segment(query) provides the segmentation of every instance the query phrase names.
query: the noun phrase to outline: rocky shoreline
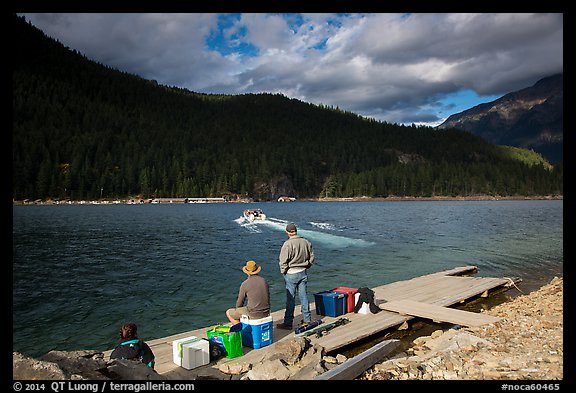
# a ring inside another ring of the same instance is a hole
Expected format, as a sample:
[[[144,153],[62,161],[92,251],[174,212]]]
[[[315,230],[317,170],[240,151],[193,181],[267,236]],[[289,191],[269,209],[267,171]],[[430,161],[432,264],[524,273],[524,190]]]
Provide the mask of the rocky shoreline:
[[[563,278],[555,277],[552,281],[535,291],[514,298],[510,301],[498,305],[484,312],[503,319],[495,323],[473,328],[437,330],[430,335],[417,338],[407,350],[373,366],[357,379],[367,380],[560,380],[564,378],[563,367]]]

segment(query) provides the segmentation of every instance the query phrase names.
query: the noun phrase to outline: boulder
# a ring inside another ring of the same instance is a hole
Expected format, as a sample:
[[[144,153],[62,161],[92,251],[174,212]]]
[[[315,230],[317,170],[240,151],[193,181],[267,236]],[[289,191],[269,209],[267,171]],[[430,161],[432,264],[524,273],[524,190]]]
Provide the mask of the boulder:
[[[289,365],[293,365],[300,360],[303,355],[310,346],[310,340],[305,337],[298,337],[291,340],[284,341],[280,342],[276,345],[276,352],[269,356],[270,359],[281,359],[285,363]]]
[[[153,369],[140,361],[124,359],[113,359],[108,364],[107,371],[112,379],[125,380],[161,380],[165,379]]]
[[[246,374],[247,379],[254,380],[287,380],[291,376],[291,372],[284,364],[280,359],[274,359],[269,361],[264,362],[257,365],[253,365],[252,369]]]
[[[230,362],[232,363],[223,363],[218,366],[219,371],[226,374],[235,375],[243,374],[249,371],[251,367],[251,364],[247,363],[238,362],[234,363]]]
[[[66,375],[64,371],[54,363],[35,359],[27,357],[22,354],[17,352],[13,352],[13,380],[62,380],[66,379]]]
[[[83,350],[81,351],[51,351],[37,359],[27,357],[20,353],[13,351],[13,379],[28,380],[152,380],[165,379],[154,370],[141,362],[131,360],[115,359],[108,362],[104,360],[104,356],[102,352],[91,350]]]
[[[78,379],[103,380],[109,379],[107,371],[107,363],[104,359],[103,353],[95,350],[67,351],[58,351],[54,350],[40,357],[40,361],[44,361],[54,363],[63,371],[67,379],[71,379],[73,376]]]

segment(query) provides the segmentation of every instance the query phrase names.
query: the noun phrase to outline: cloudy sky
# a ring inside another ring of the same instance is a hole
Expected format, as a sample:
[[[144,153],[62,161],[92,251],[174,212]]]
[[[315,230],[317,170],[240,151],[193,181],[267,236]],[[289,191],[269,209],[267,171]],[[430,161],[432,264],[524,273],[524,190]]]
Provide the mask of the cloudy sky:
[[[234,94],[268,92],[279,93],[311,103],[329,105],[392,123],[437,125],[450,115],[495,99],[509,92],[533,85],[539,79],[563,71],[563,14],[438,14],[434,13],[412,14],[375,13],[371,14],[198,14],[130,14],[126,13],[88,14],[25,14],[25,18],[48,35],[98,62],[166,85],[182,87],[197,92]]]

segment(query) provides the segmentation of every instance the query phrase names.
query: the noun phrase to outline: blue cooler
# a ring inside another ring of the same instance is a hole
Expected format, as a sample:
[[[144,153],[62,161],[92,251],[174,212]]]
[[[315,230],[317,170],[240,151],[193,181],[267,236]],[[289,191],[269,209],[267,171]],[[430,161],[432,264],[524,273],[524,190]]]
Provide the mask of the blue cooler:
[[[246,316],[242,314],[240,321],[242,324],[242,345],[257,349],[271,344],[273,340],[273,320],[271,315],[267,317],[259,319],[250,319]]]
[[[322,291],[314,294],[315,299],[316,311],[317,315],[331,316],[334,317],[346,314],[346,302],[347,294],[338,292],[326,291]]]

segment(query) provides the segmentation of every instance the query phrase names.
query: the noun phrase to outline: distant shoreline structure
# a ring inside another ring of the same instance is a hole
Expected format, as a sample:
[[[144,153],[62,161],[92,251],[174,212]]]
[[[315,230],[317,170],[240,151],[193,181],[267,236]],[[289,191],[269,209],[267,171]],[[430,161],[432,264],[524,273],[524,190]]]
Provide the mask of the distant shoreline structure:
[[[83,200],[54,200],[50,199],[46,200],[40,199],[33,200],[29,199],[21,200],[13,200],[13,205],[85,205],[108,204],[181,204],[188,203],[192,204],[201,203],[246,203],[269,202],[275,202],[275,200],[267,201],[254,201],[250,199],[234,200],[226,200],[223,198],[149,198],[143,199],[129,198],[127,199]],[[477,196],[441,196],[425,197],[403,196],[373,197],[353,197],[333,198],[329,197],[321,198],[306,198],[298,199],[299,201],[314,202],[347,202],[370,201],[488,201],[511,200],[563,200],[563,195],[523,196],[521,195],[507,196],[475,195]]]

